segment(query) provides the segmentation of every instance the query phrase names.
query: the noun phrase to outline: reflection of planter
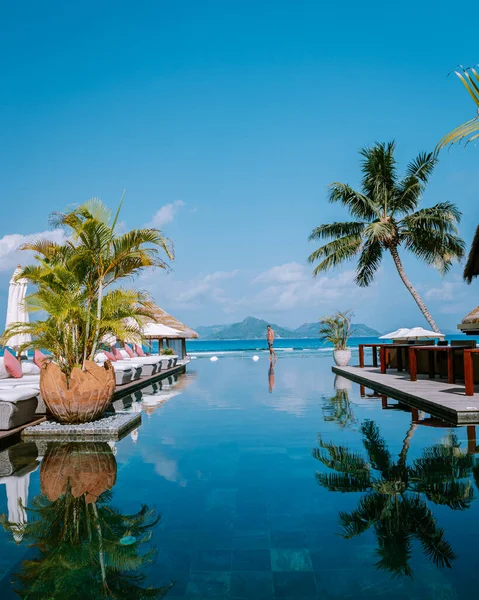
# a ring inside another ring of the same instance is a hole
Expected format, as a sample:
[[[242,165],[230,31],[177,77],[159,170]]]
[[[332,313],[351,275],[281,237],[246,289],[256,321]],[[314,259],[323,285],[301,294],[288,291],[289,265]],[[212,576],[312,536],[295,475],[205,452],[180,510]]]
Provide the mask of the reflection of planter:
[[[334,382],[334,386],[336,390],[341,391],[348,391],[352,389],[352,381],[342,376],[338,375],[336,375]]]
[[[351,356],[351,350],[348,349],[344,350],[339,350],[335,349],[333,352],[333,356],[336,364],[338,366],[347,366],[350,360]]]
[[[86,361],[86,368],[84,372],[81,368],[74,368],[68,385],[65,375],[55,363],[44,361],[41,371],[40,382],[40,389],[42,397],[50,411],[57,420],[64,423],[82,423],[94,420],[101,416],[111,401],[115,388],[115,377],[113,368],[108,360],[102,367],[91,361]]]
[[[47,452],[42,462],[40,473],[41,490],[51,502],[56,500],[69,489],[73,497],[77,498],[86,493],[86,503],[95,502],[99,495],[115,485],[116,477],[116,461],[108,442],[72,442],[70,443],[56,443],[49,445]]]

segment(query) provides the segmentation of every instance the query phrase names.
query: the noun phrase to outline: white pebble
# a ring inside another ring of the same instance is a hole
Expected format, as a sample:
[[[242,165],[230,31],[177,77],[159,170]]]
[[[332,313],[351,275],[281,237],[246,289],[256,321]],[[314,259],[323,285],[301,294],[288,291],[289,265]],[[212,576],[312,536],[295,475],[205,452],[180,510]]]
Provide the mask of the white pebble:
[[[216,356],[214,356],[210,358],[211,363],[212,362],[214,362],[218,361],[218,357]]]

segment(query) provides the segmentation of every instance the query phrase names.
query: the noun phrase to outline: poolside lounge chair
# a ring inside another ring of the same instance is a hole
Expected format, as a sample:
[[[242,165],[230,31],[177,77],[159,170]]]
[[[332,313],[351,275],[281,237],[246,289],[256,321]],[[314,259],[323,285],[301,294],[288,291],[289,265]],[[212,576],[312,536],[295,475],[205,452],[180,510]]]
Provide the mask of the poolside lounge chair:
[[[0,430],[7,430],[15,428],[35,420],[35,415],[38,403],[38,390],[22,386],[18,388],[6,389],[0,389]]]

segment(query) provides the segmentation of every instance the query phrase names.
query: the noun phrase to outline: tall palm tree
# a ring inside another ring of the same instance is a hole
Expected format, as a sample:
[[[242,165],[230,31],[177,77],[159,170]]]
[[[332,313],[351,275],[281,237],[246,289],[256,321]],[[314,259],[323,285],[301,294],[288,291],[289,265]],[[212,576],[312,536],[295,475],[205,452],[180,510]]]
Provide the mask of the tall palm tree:
[[[479,137],[479,75],[475,69],[471,67],[467,68],[460,66],[460,71],[455,71],[455,73],[462,83],[472,98],[476,106],[476,116],[472,119],[462,124],[444,136],[439,142],[437,146],[438,151],[445,147],[467,139],[466,145]]]
[[[418,208],[422,194],[434,169],[437,159],[433,153],[421,153],[407,166],[404,178],[398,177],[394,143],[377,143],[371,148],[361,148],[362,189],[358,192],[347,184],[336,182],[329,185],[329,202],[339,202],[348,209],[355,221],[337,222],[318,226],[310,233],[309,240],[330,240],[314,251],[308,258],[310,263],[318,263],[313,272],[315,276],[357,256],[358,260],[355,282],[364,288],[372,282],[385,253],[389,253],[404,284],[413,297],[424,316],[435,332],[440,331],[424,302],[406,275],[399,253],[400,248],[405,248],[427,264],[435,266],[443,273],[448,271],[454,260],[460,259],[464,253],[464,243],[458,235],[457,226],[462,215],[453,203],[442,202],[428,208]]]
[[[426,555],[430,557],[438,567],[450,567],[456,557],[441,528],[437,527],[435,517],[425,501],[447,506],[455,511],[469,508],[474,496],[471,478],[474,468],[474,458],[462,450],[456,436],[450,435],[445,444],[437,444],[425,450],[421,458],[414,461],[411,465],[407,463],[407,456],[414,430],[417,425],[413,424],[407,433],[397,460],[393,459],[375,422],[366,420],[361,427],[367,459],[345,447],[326,442],[319,435],[319,448],[313,450],[313,456],[334,473],[317,472],[317,483],[331,491],[350,492],[364,492],[357,509],[349,513],[340,512],[343,537],[350,539],[373,528],[378,543],[376,568],[390,572],[395,576],[412,576],[413,572],[410,565],[412,540],[418,540]]]

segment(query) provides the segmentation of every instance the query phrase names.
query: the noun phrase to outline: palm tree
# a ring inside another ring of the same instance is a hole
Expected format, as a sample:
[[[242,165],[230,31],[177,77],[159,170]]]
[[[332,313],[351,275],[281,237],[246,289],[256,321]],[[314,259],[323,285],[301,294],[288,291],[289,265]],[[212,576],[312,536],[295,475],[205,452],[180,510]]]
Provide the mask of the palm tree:
[[[93,199],[67,213],[54,214],[51,220],[54,225],[63,227],[68,236],[64,244],[42,239],[26,244],[20,249],[34,251],[36,264],[25,267],[20,275],[35,285],[36,291],[27,298],[26,304],[28,311],[46,314],[45,319],[25,324],[14,324],[3,335],[2,342],[7,343],[10,337],[19,333],[29,333],[33,341],[24,346],[48,350],[67,377],[74,368],[94,358],[102,337],[110,333],[121,339],[138,337],[143,320],[155,320],[154,305],[146,293],[128,290],[118,287],[122,280],[133,277],[146,268],[155,267],[169,269],[161,254],[173,260],[171,242],[155,229],[138,229],[123,233],[117,233],[118,210],[115,216],[100,200]]]
[[[457,226],[462,215],[453,203],[442,202],[428,208],[418,209],[421,196],[434,169],[437,159],[432,153],[421,153],[407,166],[404,178],[399,178],[394,154],[396,146],[394,142],[387,143],[376,143],[374,147],[361,149],[362,190],[358,192],[347,184],[336,182],[329,186],[329,202],[339,202],[348,209],[355,221],[339,222],[317,226],[310,234],[309,240],[330,240],[313,252],[308,259],[310,263],[318,263],[314,270],[315,276],[357,256],[358,260],[355,282],[364,288],[372,282],[385,252],[391,255],[400,277],[434,331],[440,331],[422,299],[406,275],[399,253],[399,248],[405,248],[427,264],[435,266],[443,273],[448,271],[454,260],[460,259],[464,253],[464,243],[458,235]]]
[[[407,465],[407,455],[416,424],[412,425],[405,438],[398,459],[394,461],[376,424],[368,419],[361,427],[367,460],[358,453],[353,453],[345,447],[326,442],[319,435],[319,448],[313,450],[313,456],[334,473],[317,472],[317,483],[331,491],[364,493],[357,508],[350,513],[340,512],[340,519],[343,537],[350,539],[373,528],[378,543],[376,568],[388,571],[395,576],[412,576],[413,572],[410,565],[412,540],[418,540],[426,555],[431,558],[438,567],[450,567],[455,558],[454,552],[446,539],[442,528],[437,527],[435,518],[425,500],[447,506],[454,510],[462,510],[469,507],[474,497],[471,481],[474,465],[474,458],[462,450],[456,436],[451,434],[445,444],[437,444],[425,450],[421,458],[414,461],[412,465]]]
[[[443,137],[439,142],[437,146],[437,152],[445,147],[467,139],[466,145],[479,137],[479,75],[473,67],[465,68],[461,66],[459,71],[454,72],[463,84],[476,105],[476,116],[472,119],[462,124]]]
[[[352,408],[352,404],[349,398],[348,390],[337,389],[334,396],[323,397],[322,409],[324,422],[335,422],[342,428],[348,427],[352,425],[356,422]]]

